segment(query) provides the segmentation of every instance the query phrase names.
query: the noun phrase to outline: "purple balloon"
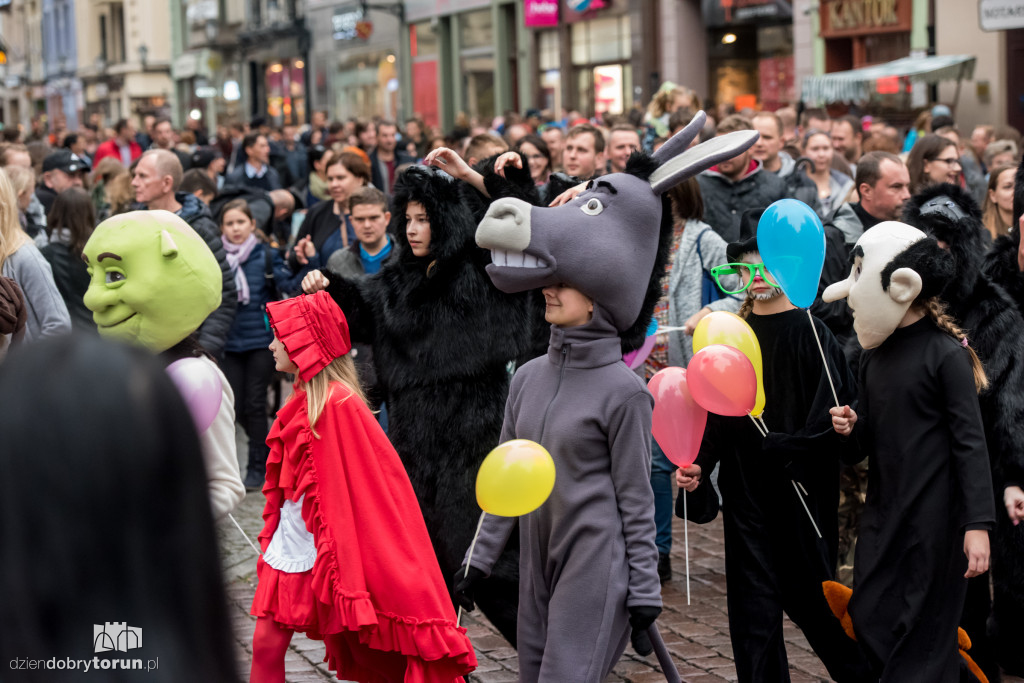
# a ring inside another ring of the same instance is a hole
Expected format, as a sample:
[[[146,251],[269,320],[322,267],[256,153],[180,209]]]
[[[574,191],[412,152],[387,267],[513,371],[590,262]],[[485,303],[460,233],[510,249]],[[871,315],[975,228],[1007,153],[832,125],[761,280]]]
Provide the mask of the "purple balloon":
[[[222,388],[219,373],[212,365],[198,358],[186,358],[176,361],[167,367],[167,372],[177,387],[189,410],[197,430],[201,434],[212,424],[218,413],[222,402]]]
[[[623,360],[629,368],[634,370],[641,366],[650,354],[656,344],[656,335],[653,334],[645,338],[643,345],[639,349],[629,352],[623,356]]]

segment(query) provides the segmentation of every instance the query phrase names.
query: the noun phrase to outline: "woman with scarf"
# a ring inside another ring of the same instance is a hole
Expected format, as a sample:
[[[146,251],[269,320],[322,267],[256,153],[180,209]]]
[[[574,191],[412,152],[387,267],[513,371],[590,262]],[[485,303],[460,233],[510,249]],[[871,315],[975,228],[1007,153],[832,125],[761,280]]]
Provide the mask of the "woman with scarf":
[[[267,389],[274,371],[273,355],[267,349],[273,337],[266,320],[266,304],[279,298],[279,291],[293,291],[307,270],[302,270],[294,276],[285,264],[281,254],[272,247],[263,233],[257,229],[251,212],[245,200],[235,200],[225,206],[221,216],[222,240],[238,291],[238,308],[226,342],[224,359],[221,366],[235,396],[236,419],[242,424],[249,441],[248,466],[244,481],[247,490],[258,490],[264,484],[266,459],[269,451],[266,442],[269,427],[267,416]]]

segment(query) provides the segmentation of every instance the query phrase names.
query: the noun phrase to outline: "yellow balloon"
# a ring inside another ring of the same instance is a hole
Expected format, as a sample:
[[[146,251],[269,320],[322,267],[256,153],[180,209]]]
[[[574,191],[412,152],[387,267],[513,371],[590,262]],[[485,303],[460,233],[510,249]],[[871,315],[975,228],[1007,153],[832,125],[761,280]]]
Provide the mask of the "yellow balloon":
[[[538,443],[523,438],[502,443],[489,453],[479,468],[476,483],[477,501],[482,510],[490,514],[506,517],[515,517],[527,514],[538,508],[549,496],[553,489],[555,478],[555,466],[550,454]]]
[[[715,311],[704,317],[698,324],[693,333],[693,349],[694,353],[712,344],[722,344],[736,348],[748,358],[754,367],[757,381],[757,391],[755,405],[750,414],[755,417],[761,416],[765,406],[762,357],[759,343],[753,331],[745,320],[736,314],[725,311]]]

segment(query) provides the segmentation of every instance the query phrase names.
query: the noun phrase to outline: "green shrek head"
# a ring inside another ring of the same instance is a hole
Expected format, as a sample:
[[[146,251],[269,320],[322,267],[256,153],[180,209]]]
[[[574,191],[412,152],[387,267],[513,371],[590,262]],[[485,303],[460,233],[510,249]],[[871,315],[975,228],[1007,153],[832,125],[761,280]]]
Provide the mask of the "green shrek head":
[[[134,211],[109,218],[98,225],[82,251],[91,280],[83,302],[91,310],[101,335],[143,346],[158,353],[170,348],[190,335],[222,301],[222,273],[215,257],[200,236],[178,216],[166,211]]]

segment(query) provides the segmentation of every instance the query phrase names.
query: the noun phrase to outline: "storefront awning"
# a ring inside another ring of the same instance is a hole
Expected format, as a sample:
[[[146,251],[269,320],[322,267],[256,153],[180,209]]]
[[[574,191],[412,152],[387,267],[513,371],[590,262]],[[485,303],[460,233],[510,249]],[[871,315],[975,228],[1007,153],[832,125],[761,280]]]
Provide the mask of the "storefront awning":
[[[972,55],[944,56],[909,57],[882,64],[846,71],[805,78],[802,87],[802,100],[809,104],[867,101],[875,90],[875,84],[878,79],[897,77],[908,78],[911,82],[933,84],[946,80],[972,79],[976,60]]]

